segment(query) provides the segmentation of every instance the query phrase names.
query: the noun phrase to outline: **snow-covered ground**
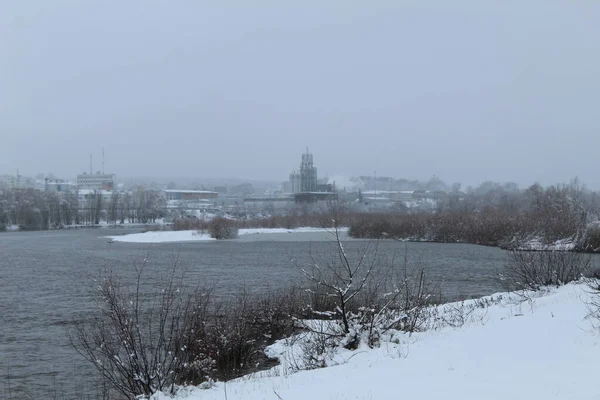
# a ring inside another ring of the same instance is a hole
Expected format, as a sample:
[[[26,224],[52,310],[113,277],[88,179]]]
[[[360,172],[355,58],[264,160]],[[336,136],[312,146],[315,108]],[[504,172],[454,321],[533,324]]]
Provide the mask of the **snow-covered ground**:
[[[575,249],[576,243],[575,238],[566,238],[558,240],[552,243],[547,244],[539,237],[534,237],[529,239],[522,242],[508,245],[509,248],[516,250],[539,251],[554,251],[558,250],[567,251],[571,251]]]
[[[460,328],[447,327],[410,335],[398,333],[396,338],[383,343],[379,348],[371,349],[365,346],[353,351],[339,351],[330,358],[328,367],[306,371],[295,372],[294,361],[299,356],[296,348],[279,341],[268,352],[281,358],[281,366],[226,383],[217,383],[211,388],[188,387],[181,390],[175,399],[197,400],[222,399],[236,400],[373,399],[446,399],[450,400],[513,399],[600,399],[597,368],[600,357],[600,330],[593,328],[594,319],[588,318],[590,293],[585,284],[570,284],[559,289],[551,289],[542,296],[529,301],[514,301],[519,297],[503,295],[500,300],[485,308],[476,308],[468,322]],[[171,397],[156,393],[153,400],[164,400]]]
[[[118,236],[106,236],[114,242],[142,243],[188,242],[193,241],[206,241],[215,240],[209,234],[200,232],[195,230],[187,230],[183,231],[153,231],[142,233],[130,234]],[[239,236],[260,234],[285,233],[302,233],[333,232],[333,230],[328,228],[320,228],[305,227],[301,228],[290,229],[280,228],[239,229]],[[348,228],[341,228],[340,230],[345,232]]]
[[[206,241],[215,240],[208,235],[194,230],[187,230],[183,231],[152,231],[141,233],[129,234],[117,236],[105,236],[115,242],[140,243],[155,243],[178,242],[201,241]]]

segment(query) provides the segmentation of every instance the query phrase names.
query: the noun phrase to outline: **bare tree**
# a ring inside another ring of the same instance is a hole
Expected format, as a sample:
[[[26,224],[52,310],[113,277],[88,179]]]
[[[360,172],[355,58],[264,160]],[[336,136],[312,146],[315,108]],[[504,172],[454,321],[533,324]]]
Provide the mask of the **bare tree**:
[[[330,261],[320,264],[311,253],[312,267],[310,271],[305,268],[300,268],[305,277],[323,292],[316,294],[334,299],[335,303],[334,315],[341,320],[344,334],[349,334],[351,328],[349,320],[351,311],[350,304],[354,298],[358,296],[368,283],[372,272],[377,265],[377,250],[379,242],[375,241],[374,247],[370,241],[359,255],[358,260],[353,263],[349,258],[343,243],[340,230],[337,226],[333,229],[335,237],[335,254]]]
[[[120,194],[116,189],[112,194],[109,207],[108,214],[108,222],[111,223],[116,224],[118,219],[118,214],[120,203]]]
[[[310,267],[300,267],[301,271],[310,284],[306,289],[310,295],[313,315],[321,319],[331,319],[340,323],[309,325],[305,327],[313,334],[314,340],[307,341],[308,349],[312,348],[319,353],[308,355],[322,361],[323,348],[335,343],[354,350],[363,339],[371,347],[379,345],[381,335],[393,330],[411,333],[421,329],[426,319],[425,310],[432,304],[434,289],[426,279],[425,268],[410,268],[408,260],[408,248],[405,248],[404,263],[398,263],[395,254],[380,249],[380,241],[366,242],[353,258],[348,254],[343,242],[340,229],[336,227],[333,231],[335,236],[334,249],[330,255],[320,261],[311,253],[310,258],[311,262]],[[311,365],[315,364],[309,359]]]

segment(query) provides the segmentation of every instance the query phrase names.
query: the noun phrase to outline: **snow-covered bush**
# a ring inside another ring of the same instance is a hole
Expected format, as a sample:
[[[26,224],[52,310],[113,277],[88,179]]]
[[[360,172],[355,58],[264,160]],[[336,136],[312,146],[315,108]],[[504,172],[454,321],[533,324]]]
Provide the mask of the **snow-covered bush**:
[[[310,268],[299,266],[308,283],[306,290],[309,296],[313,318],[326,319],[331,321],[327,332],[313,332],[316,341],[322,341],[323,336],[336,339],[336,345],[355,350],[362,342],[372,347],[378,345],[380,336],[390,330],[413,332],[420,329],[423,318],[423,310],[431,304],[433,289],[427,282],[424,270],[416,271],[409,271],[406,253],[403,266],[396,263],[379,250],[379,241],[367,242],[354,258],[348,254],[340,237],[339,230],[335,229],[336,238],[333,252],[319,261],[312,254]],[[313,343],[315,348],[323,348],[322,343]],[[311,325],[304,327],[312,332]]]
[[[338,321],[318,320],[304,320],[299,324],[305,331],[303,334],[293,339],[298,344],[300,359],[295,360],[294,369],[298,370],[303,369],[313,369],[328,367],[328,361],[337,348],[344,347],[345,343],[352,335],[344,334]]]
[[[581,251],[597,253],[600,252],[600,227],[597,225],[588,226],[584,233],[583,238],[578,242],[577,249]]]

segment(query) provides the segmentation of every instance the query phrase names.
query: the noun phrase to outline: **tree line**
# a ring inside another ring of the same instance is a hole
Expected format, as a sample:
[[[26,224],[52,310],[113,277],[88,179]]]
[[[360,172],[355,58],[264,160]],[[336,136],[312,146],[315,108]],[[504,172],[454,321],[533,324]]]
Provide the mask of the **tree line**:
[[[461,242],[508,247],[517,247],[522,243],[535,239],[541,243],[548,245],[562,239],[567,239],[575,243],[577,249],[587,251],[600,251],[600,230],[598,223],[600,212],[600,198],[597,193],[586,189],[576,179],[568,184],[555,185],[544,188],[537,183],[524,190],[508,190],[500,185],[493,185],[464,193],[456,187],[444,200],[439,202],[435,211],[430,213],[425,212],[396,214],[366,214],[350,222],[350,233],[353,237],[370,238],[388,237],[400,239],[421,240],[440,242]]]
[[[26,190],[10,190],[0,191],[0,230],[6,230],[8,226],[17,226],[22,230],[38,230],[57,229],[70,226],[87,225],[97,225],[103,222],[110,224],[139,223],[151,223],[164,216],[164,203],[157,192],[140,190],[132,192],[112,192],[110,198],[106,198],[101,191],[92,191],[83,196],[77,191],[64,193],[50,192],[45,192],[33,189]]]

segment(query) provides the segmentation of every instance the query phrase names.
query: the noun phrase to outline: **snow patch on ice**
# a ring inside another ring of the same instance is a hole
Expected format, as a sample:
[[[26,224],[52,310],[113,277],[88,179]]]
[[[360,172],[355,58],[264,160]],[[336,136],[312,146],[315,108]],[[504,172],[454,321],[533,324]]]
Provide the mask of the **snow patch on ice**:
[[[326,228],[304,227],[297,228],[290,229],[282,228],[259,228],[239,229],[239,235],[265,234],[276,233],[303,233],[334,232],[334,228]],[[337,228],[341,232],[347,232],[349,228]]]
[[[115,242],[140,243],[157,243],[178,242],[201,241],[211,241],[216,239],[211,238],[209,234],[199,232],[195,230],[189,230],[185,231],[153,231],[141,233],[123,235],[121,236],[109,236],[105,237]]]

